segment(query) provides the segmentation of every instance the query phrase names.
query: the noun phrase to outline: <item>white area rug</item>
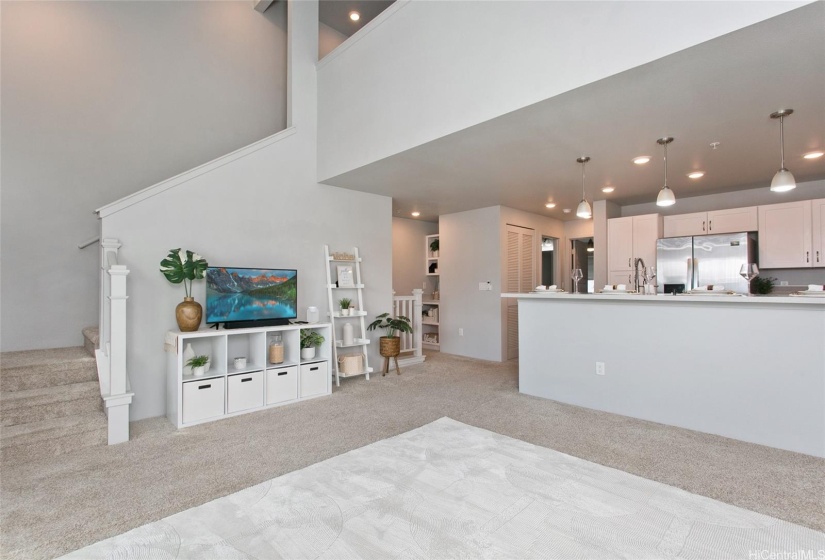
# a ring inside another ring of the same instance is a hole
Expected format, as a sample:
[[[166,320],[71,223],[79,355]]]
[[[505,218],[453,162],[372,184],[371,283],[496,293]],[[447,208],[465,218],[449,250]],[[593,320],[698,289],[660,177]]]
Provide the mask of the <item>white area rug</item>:
[[[825,558],[825,534],[494,433],[444,418],[420,428],[361,448],[152,523],[72,553],[64,558],[168,559],[389,558],[551,558],[634,559],[689,558],[764,560],[771,558]]]

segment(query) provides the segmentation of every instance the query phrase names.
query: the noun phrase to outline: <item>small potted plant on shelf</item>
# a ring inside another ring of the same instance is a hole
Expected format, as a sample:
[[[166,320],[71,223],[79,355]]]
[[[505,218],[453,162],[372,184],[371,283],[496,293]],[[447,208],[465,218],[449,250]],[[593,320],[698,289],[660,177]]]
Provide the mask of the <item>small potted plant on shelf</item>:
[[[350,316],[351,299],[347,298],[341,298],[339,302],[341,310],[341,316]]]
[[[326,339],[319,332],[309,329],[302,329],[300,335],[301,359],[305,360],[314,359],[316,352],[316,347],[323,343]]]
[[[209,356],[205,355],[198,355],[188,360],[188,362],[184,365],[191,367],[193,376],[202,376],[205,372],[205,368],[209,361]]]
[[[160,263],[160,270],[169,282],[176,284],[183,283],[185,291],[184,301],[178,304],[176,308],[176,320],[180,331],[185,332],[197,331],[200,325],[202,317],[202,306],[194,300],[192,293],[192,282],[196,279],[203,279],[208,265],[207,261],[199,255],[189,250],[185,251],[185,256],[181,257],[181,248],[170,250],[167,256]]]
[[[429,246],[431,253],[432,258],[438,258],[439,256],[439,239],[437,238],[431,242]]]
[[[385,358],[385,364],[384,371],[382,375],[386,375],[389,368],[389,363],[390,357],[394,359],[398,375],[400,372],[397,357],[400,353],[400,339],[397,335],[397,332],[412,333],[412,327],[410,323],[410,319],[404,316],[392,317],[388,313],[384,313],[377,316],[375,320],[367,328],[368,330],[385,329],[385,336],[380,337],[380,355]]]

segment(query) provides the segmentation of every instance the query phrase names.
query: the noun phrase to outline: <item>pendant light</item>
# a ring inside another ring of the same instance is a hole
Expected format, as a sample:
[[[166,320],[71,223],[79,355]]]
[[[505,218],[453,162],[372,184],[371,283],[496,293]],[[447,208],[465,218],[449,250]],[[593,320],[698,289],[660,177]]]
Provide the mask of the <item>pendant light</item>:
[[[590,204],[587,202],[585,194],[585,164],[590,160],[590,156],[584,156],[576,159],[576,161],[582,164],[582,199],[577,208],[576,214],[579,218],[590,219],[592,216],[592,210]]]
[[[668,187],[667,180],[667,145],[675,139],[671,137],[664,137],[657,140],[657,143],[663,146],[664,150],[664,184],[658,194],[656,202],[657,206],[670,206],[675,204],[675,196],[672,190]]]
[[[774,176],[769,189],[774,192],[786,192],[796,188],[795,180],[791,172],[785,167],[784,158],[784,117],[791,115],[794,111],[791,109],[783,109],[769,115],[773,119],[779,119],[780,125],[781,168]]]
[[[590,239],[587,244],[586,249],[587,252],[594,252],[594,243],[593,238],[590,238]]]

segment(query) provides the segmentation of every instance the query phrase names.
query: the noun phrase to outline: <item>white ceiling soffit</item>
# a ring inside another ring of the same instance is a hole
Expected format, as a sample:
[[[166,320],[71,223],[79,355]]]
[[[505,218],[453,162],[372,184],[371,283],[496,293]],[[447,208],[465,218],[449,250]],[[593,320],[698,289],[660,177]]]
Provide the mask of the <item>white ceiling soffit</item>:
[[[260,13],[264,13],[274,2],[274,0],[254,0],[254,9]]]
[[[575,158],[586,154],[592,158],[587,168],[587,195],[590,200],[608,199],[623,204],[653,201],[663,182],[662,152],[655,140],[668,135],[676,138],[668,149],[669,184],[678,198],[767,186],[779,166],[778,124],[768,116],[780,108],[794,108],[794,114],[785,120],[786,164],[799,182],[825,178],[825,158],[804,161],[802,154],[815,149],[825,149],[825,3],[818,2],[502,116],[332,178],[327,184],[393,197],[395,215],[408,216],[412,208],[421,211],[421,219],[433,219],[442,214],[500,205],[565,219],[575,219],[575,213],[562,215],[562,208],[575,208],[581,197],[581,169]],[[638,155],[652,156],[651,162],[641,167],[630,162]],[[696,169],[706,172],[701,180],[690,180],[685,174]],[[600,191],[605,184],[616,188],[609,196]],[[555,210],[544,209],[547,201],[556,202]],[[721,142],[716,151],[710,147],[711,142]]]

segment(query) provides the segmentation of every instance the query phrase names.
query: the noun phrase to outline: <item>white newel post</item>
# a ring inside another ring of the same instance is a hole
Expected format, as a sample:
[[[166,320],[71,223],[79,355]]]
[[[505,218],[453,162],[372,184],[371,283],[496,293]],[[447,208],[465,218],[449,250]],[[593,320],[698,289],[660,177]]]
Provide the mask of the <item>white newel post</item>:
[[[110,259],[110,255],[115,257],[115,263],[119,252],[118,251],[121,246],[117,239],[103,239],[100,243],[100,291],[99,314],[99,349],[105,349],[106,343],[111,340],[110,321],[110,305],[109,296],[111,292],[110,278],[108,271]]]
[[[417,358],[422,357],[423,353],[422,349],[423,339],[422,313],[423,309],[422,304],[422,299],[423,289],[413,289],[412,293],[414,297],[413,308],[413,331],[414,335],[413,339],[414,351],[413,355]]]
[[[111,291],[110,300],[111,319],[110,330],[110,383],[109,387],[111,395],[119,395],[126,392],[126,301],[128,297],[126,293],[126,280],[129,270],[123,265],[112,264],[109,269]]]

